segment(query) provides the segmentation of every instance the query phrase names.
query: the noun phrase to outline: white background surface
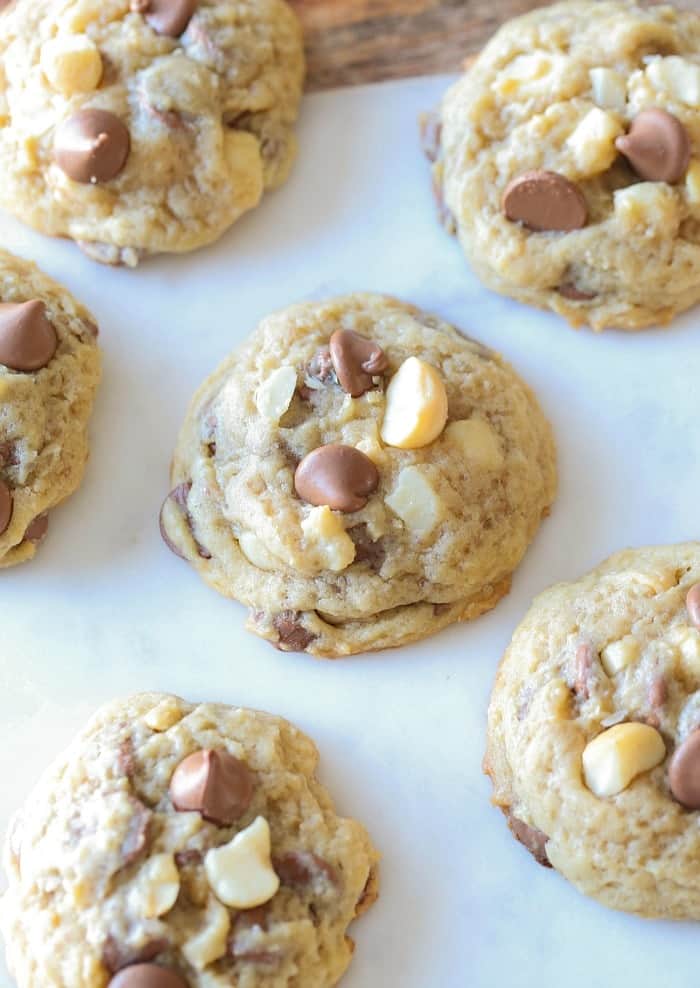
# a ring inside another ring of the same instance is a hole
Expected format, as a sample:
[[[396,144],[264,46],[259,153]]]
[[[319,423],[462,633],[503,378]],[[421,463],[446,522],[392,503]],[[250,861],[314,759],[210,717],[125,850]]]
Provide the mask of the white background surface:
[[[645,921],[607,911],[534,862],[510,837],[500,813],[489,806],[489,786],[481,771],[487,698],[497,661],[534,594],[556,580],[574,578],[619,547],[699,537],[700,311],[679,318],[670,330],[597,336],[485,292],[466,268],[457,245],[441,231],[435,219],[427,167],[417,149],[416,114],[436,102],[446,80],[432,78],[307,98],[300,133],[301,154],[293,179],[214,247],[187,257],[151,260],[135,272],[97,267],[70,244],[45,240],[6,218],[0,222],[1,243],[38,263],[77,294],[99,318],[105,373],[93,421],[91,462],[81,491],[52,515],[49,537],[33,563],[0,574],[0,828],[23,799],[35,777],[98,703],[117,694],[153,689],[267,709],[290,718],[315,739],[322,751],[322,776],[342,811],[363,820],[383,854],[381,901],[353,930],[359,946],[345,988],[491,988],[584,988],[596,985],[684,988],[697,983],[699,927]],[[160,543],[156,514],[167,487],[168,462],[189,398],[197,385],[267,312],[297,300],[362,289],[392,292],[440,314],[505,354],[536,389],[556,431],[560,454],[561,496],[517,574],[512,593],[490,615],[403,650],[327,663],[302,655],[284,655],[243,631],[244,609],[211,591]],[[0,988],[12,984],[0,960]]]

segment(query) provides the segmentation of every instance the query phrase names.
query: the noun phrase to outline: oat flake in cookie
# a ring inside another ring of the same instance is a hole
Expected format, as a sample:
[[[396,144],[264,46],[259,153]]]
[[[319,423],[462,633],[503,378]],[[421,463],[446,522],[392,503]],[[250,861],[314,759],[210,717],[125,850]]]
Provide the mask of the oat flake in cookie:
[[[583,892],[612,907],[651,917],[700,919],[700,570],[700,543],[622,551],[576,582],[559,584],[539,596],[517,630],[500,666],[490,703],[485,768],[494,783],[493,802],[506,813],[511,830],[540,863],[552,865]]]
[[[473,618],[494,606],[509,589],[510,579],[555,495],[555,452],[550,429],[531,391],[499,356],[434,316],[392,299],[374,295],[353,295],[324,302],[293,306],[265,319],[244,345],[217,369],[194,396],[174,454],[170,493],[161,509],[161,530],[166,543],[218,591],[250,607],[249,629],[282,649],[332,657],[398,645],[427,636],[452,622]]]
[[[145,694],[106,704],[44,776],[10,827],[3,860],[10,886],[0,902],[0,919],[9,967],[19,988],[278,988],[302,984],[307,988],[331,988],[341,977],[351,960],[353,944],[346,932],[353,919],[370,907],[377,894],[377,854],[361,824],[337,816],[327,792],[314,778],[319,756],[311,740],[283,719],[259,712],[210,703],[194,705],[169,695]]]
[[[284,0],[69,0],[60,4],[43,0],[17,0],[3,12],[0,36],[0,204],[45,234],[72,237],[95,261],[133,266],[147,253],[189,251],[217,239],[241,215],[258,204],[264,192],[281,184],[289,173],[296,149],[293,128],[297,114],[304,74],[302,39],[297,19]]]
[[[458,235],[471,266],[488,287],[524,302],[556,311],[573,323],[633,330],[668,320],[700,299],[700,17],[665,5],[643,9],[631,3],[577,1],[543,7],[505,24],[444,98],[438,114],[423,125],[427,151],[433,162],[433,182],[444,224]]]
[[[0,569],[31,559],[48,532],[50,511],[79,487],[88,455],[87,426],[100,373],[100,358],[97,343],[97,327],[90,313],[65,289],[46,276],[31,263],[0,250]]]

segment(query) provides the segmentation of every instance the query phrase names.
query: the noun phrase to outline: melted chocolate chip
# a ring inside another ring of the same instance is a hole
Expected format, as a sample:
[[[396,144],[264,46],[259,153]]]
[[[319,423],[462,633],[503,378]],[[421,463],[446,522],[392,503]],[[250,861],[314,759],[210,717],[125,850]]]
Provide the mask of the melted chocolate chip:
[[[290,651],[303,652],[317,636],[306,630],[300,622],[300,612],[286,610],[275,616],[272,623],[279,636],[279,640],[276,647],[283,651]]]
[[[516,839],[525,846],[539,864],[550,869],[552,866],[547,856],[546,849],[547,836],[539,830],[528,825],[513,815],[509,809],[505,811],[509,828]]]
[[[335,887],[339,886],[339,878],[335,868],[314,852],[304,851],[293,851],[273,859],[273,866],[282,884],[299,889],[305,889],[311,887],[316,887],[320,884],[324,887],[330,885]]]
[[[587,209],[586,202],[579,188],[562,175],[547,170],[532,170],[519,175],[509,183],[504,192],[502,200],[503,211],[508,220],[522,223],[527,228],[535,232],[555,231],[564,232],[576,230],[585,226],[587,219]]]
[[[192,484],[191,482],[185,482],[176,486],[166,497],[161,507],[159,518],[159,527],[161,536],[164,542],[171,551],[180,558],[187,559],[187,558],[169,536],[165,519],[165,509],[170,504],[175,505],[183,515],[189,530],[192,535],[199,557],[206,559],[211,559],[211,553],[198,542],[194,536],[191,516],[189,512],[187,503]]]
[[[582,644],[577,647],[575,662],[575,672],[574,691],[577,697],[582,700],[587,700],[590,696],[590,684],[595,658],[595,654],[592,648],[589,644]]]
[[[689,809],[695,810],[700,809],[700,729],[696,729],[690,733],[674,753],[669,764],[669,783],[672,794],[677,801]]]
[[[46,309],[44,303],[38,299],[21,303],[0,303],[0,363],[12,370],[25,373],[37,371],[47,366],[55,354],[58,344],[56,332],[46,316]]]
[[[198,811],[203,818],[220,826],[229,826],[245,814],[251,802],[254,789],[254,778],[247,765],[224,749],[203,749],[188,756],[176,768],[170,783],[169,794],[174,807],[179,811]]]
[[[130,150],[130,137],[129,132],[122,120],[110,112],[89,108],[77,112],[66,120],[57,128],[54,144],[54,156],[58,165],[67,176],[78,183],[91,184],[106,182],[116,177],[125,166]]]
[[[132,11],[143,14],[151,27],[157,34],[175,38],[183,34],[198,6],[197,0],[132,0],[131,7]]]
[[[379,345],[351,330],[337,330],[332,335],[330,341],[330,356],[339,382],[344,391],[354,397],[359,397],[374,386],[373,378],[384,373],[388,367],[388,361],[384,352]]]
[[[376,489],[379,483],[379,473],[374,463],[363,453],[354,447],[338,444],[330,444],[317,448],[305,456],[296,470],[294,480],[295,490],[301,499],[315,506],[326,505],[333,509],[349,513],[361,510],[366,504],[369,497]]]
[[[129,797],[133,809],[133,813],[124,839],[120,849],[120,854],[122,858],[122,867],[126,867],[136,861],[144,851],[148,843],[150,830],[153,814],[137,797]]]
[[[115,937],[110,934],[103,945],[102,954],[102,960],[108,971],[112,974],[127,966],[154,960],[158,955],[169,949],[171,945],[169,940],[163,937],[153,939],[136,948],[129,945],[121,944]]]
[[[9,487],[4,481],[0,480],[0,536],[8,529],[12,517],[13,509],[13,498]]]
[[[118,972],[110,981],[108,988],[188,988],[187,982],[174,970],[151,963],[141,963],[128,966]]]
[[[36,517],[31,521],[24,534],[23,541],[32,543],[36,545],[40,544],[44,539],[48,533],[49,519],[47,514],[43,514]]]
[[[366,562],[374,572],[379,571],[386,558],[386,550],[382,539],[373,540],[369,532],[368,526],[363,523],[348,530],[348,534],[354,542],[356,548],[355,563]]]

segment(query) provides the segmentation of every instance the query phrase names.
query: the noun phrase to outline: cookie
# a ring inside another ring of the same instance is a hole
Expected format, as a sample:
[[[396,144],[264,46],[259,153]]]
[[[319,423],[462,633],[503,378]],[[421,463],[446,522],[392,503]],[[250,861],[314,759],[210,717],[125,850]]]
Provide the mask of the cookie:
[[[635,330],[656,323],[664,323],[700,299],[700,17],[662,5],[643,9],[631,3],[575,1],[537,9],[504,25],[445,97],[437,119],[427,120],[423,135],[433,164],[434,185],[445,223],[455,231],[474,271],[488,287],[519,300],[558,312],[574,324]]]
[[[328,301],[293,306],[265,319],[244,346],[217,369],[194,396],[174,454],[170,491],[161,514],[161,531],[170,548],[191,563],[211,586],[250,607],[249,629],[284,649],[331,657],[394,646],[424,637],[453,622],[473,618],[494,606],[509,589],[510,579],[555,495],[555,449],[549,427],[532,393],[502,358],[434,316],[384,296],[357,294]]]
[[[0,204],[9,211],[46,234],[73,238],[95,261],[133,266],[147,253],[189,251],[218,239],[241,215],[258,204],[264,192],[283,183],[296,153],[293,129],[300,99],[304,72],[302,40],[298,21],[285,0],[71,0],[58,4],[43,0],[17,0],[3,12],[0,39]]]
[[[97,327],[90,313],[66,290],[36,268],[33,264],[0,250],[0,569],[32,558],[48,530],[48,512],[76,490],[81,481],[88,455],[87,426],[100,373],[100,359],[97,343]]]
[[[349,964],[353,947],[346,928],[376,899],[377,856],[362,825],[337,816],[327,791],[314,778],[319,755],[312,741],[283,719],[259,712],[212,703],[193,705],[173,696],[151,693],[113,702],[100,709],[68,749],[46,773],[11,826],[3,855],[9,886],[0,904],[0,918],[9,965],[19,988],[225,988],[275,988],[296,984],[327,988],[336,984]]]
[[[608,906],[652,917],[700,919],[700,542],[620,552],[577,582],[559,584],[538,597],[514,636],[500,666],[490,703],[485,767],[494,784],[493,802],[507,814],[514,836],[526,845],[540,863],[552,865],[581,891]]]

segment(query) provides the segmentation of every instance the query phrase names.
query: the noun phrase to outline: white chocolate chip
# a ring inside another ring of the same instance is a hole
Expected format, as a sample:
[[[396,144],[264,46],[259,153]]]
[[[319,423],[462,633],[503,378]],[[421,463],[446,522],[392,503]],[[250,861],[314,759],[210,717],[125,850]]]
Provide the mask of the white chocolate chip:
[[[600,656],[602,665],[609,676],[613,676],[637,660],[639,656],[640,648],[638,641],[631,635],[627,635],[622,639],[612,642],[603,648]]]
[[[224,153],[229,171],[230,187],[235,197],[235,204],[239,213],[252,208],[258,204],[262,196],[264,187],[263,166],[259,141],[252,133],[226,128],[224,135]],[[188,67],[192,65],[191,60],[187,60]]]
[[[207,852],[204,861],[205,869],[210,887],[219,900],[229,906],[240,909],[249,909],[269,901],[277,892],[280,882],[272,866],[270,829],[266,819],[260,816],[244,830],[240,832],[227,844]]]
[[[624,77],[615,70],[605,67],[596,67],[591,69],[589,73],[592,87],[593,97],[596,103],[601,107],[623,113],[626,106],[626,85]]]
[[[614,139],[621,134],[623,129],[619,119],[608,112],[598,107],[593,107],[583,118],[566,141],[566,145],[573,155],[577,170],[582,177],[598,174],[609,169],[618,154]]]
[[[356,552],[355,545],[347,533],[339,517],[327,505],[312,507],[307,517],[302,520],[301,525],[306,540],[310,543],[319,565],[324,569],[340,572],[353,562]]]
[[[130,893],[130,903],[135,912],[145,918],[156,918],[168,912],[176,902],[180,887],[179,873],[173,855],[169,853],[159,853],[148,858],[139,870]]]
[[[230,929],[230,919],[228,911],[222,904],[212,897],[208,903],[203,925],[198,933],[186,940],[182,947],[182,951],[187,961],[198,971],[202,971],[210,964],[222,957],[227,952],[227,940]]]
[[[400,471],[396,484],[391,494],[386,497],[385,501],[388,506],[404,523],[408,529],[421,538],[428,536],[444,516],[444,505],[422,469],[418,466],[412,465],[404,468]]]
[[[666,92],[679,101],[695,107],[700,106],[700,65],[689,61],[679,56],[673,56],[655,58],[648,65],[646,71],[647,77],[654,88]]]
[[[45,42],[42,46],[40,60],[41,68],[52,88],[67,97],[77,93],[91,92],[97,88],[101,80],[103,68],[99,50],[86,35],[61,35]]]
[[[612,796],[624,790],[640,774],[650,770],[663,761],[666,753],[664,742],[659,732],[648,724],[634,723],[623,723],[610,728],[599,735],[585,747],[582,758],[585,784],[598,797]]]
[[[448,400],[444,384],[437,370],[429,364],[415,357],[408,357],[390,381],[386,393],[386,408],[380,436],[385,444],[398,448],[413,449],[423,447],[434,441],[444,429],[448,412]]]
[[[482,419],[474,418],[466,420],[461,420],[449,423],[445,430],[445,437],[453,444],[458,447],[466,460],[478,467],[487,470],[498,470],[503,464],[504,458],[499,439],[494,429]]]
[[[669,235],[678,228],[680,219],[678,205],[674,192],[666,183],[654,182],[640,182],[614,192],[614,209],[615,217],[624,232],[630,232],[645,228],[648,235],[656,235],[658,231],[664,231],[664,235]]]
[[[161,732],[167,731],[171,727],[182,719],[183,713],[177,701],[174,697],[166,697],[144,715],[143,719],[147,727],[154,731]]]
[[[275,558],[258,537],[253,533],[249,531],[244,531],[239,535],[238,540],[240,548],[243,553],[252,564],[260,569],[268,571],[273,571],[279,568],[281,561]]]
[[[688,202],[693,205],[700,203],[700,160],[692,158],[686,173],[685,183],[686,197]]]
[[[261,415],[272,422],[277,423],[288,409],[296,389],[297,383],[297,374],[295,368],[290,366],[282,366],[271,373],[259,387],[255,395],[256,406]]]
[[[368,430],[366,435],[356,443],[356,447],[373,461],[377,465],[382,465],[387,459],[387,453],[381,442],[378,428],[375,422],[370,422]]]
[[[680,654],[684,671],[693,678],[700,678],[700,631],[685,625],[673,628],[669,635],[670,641],[677,647]]]

